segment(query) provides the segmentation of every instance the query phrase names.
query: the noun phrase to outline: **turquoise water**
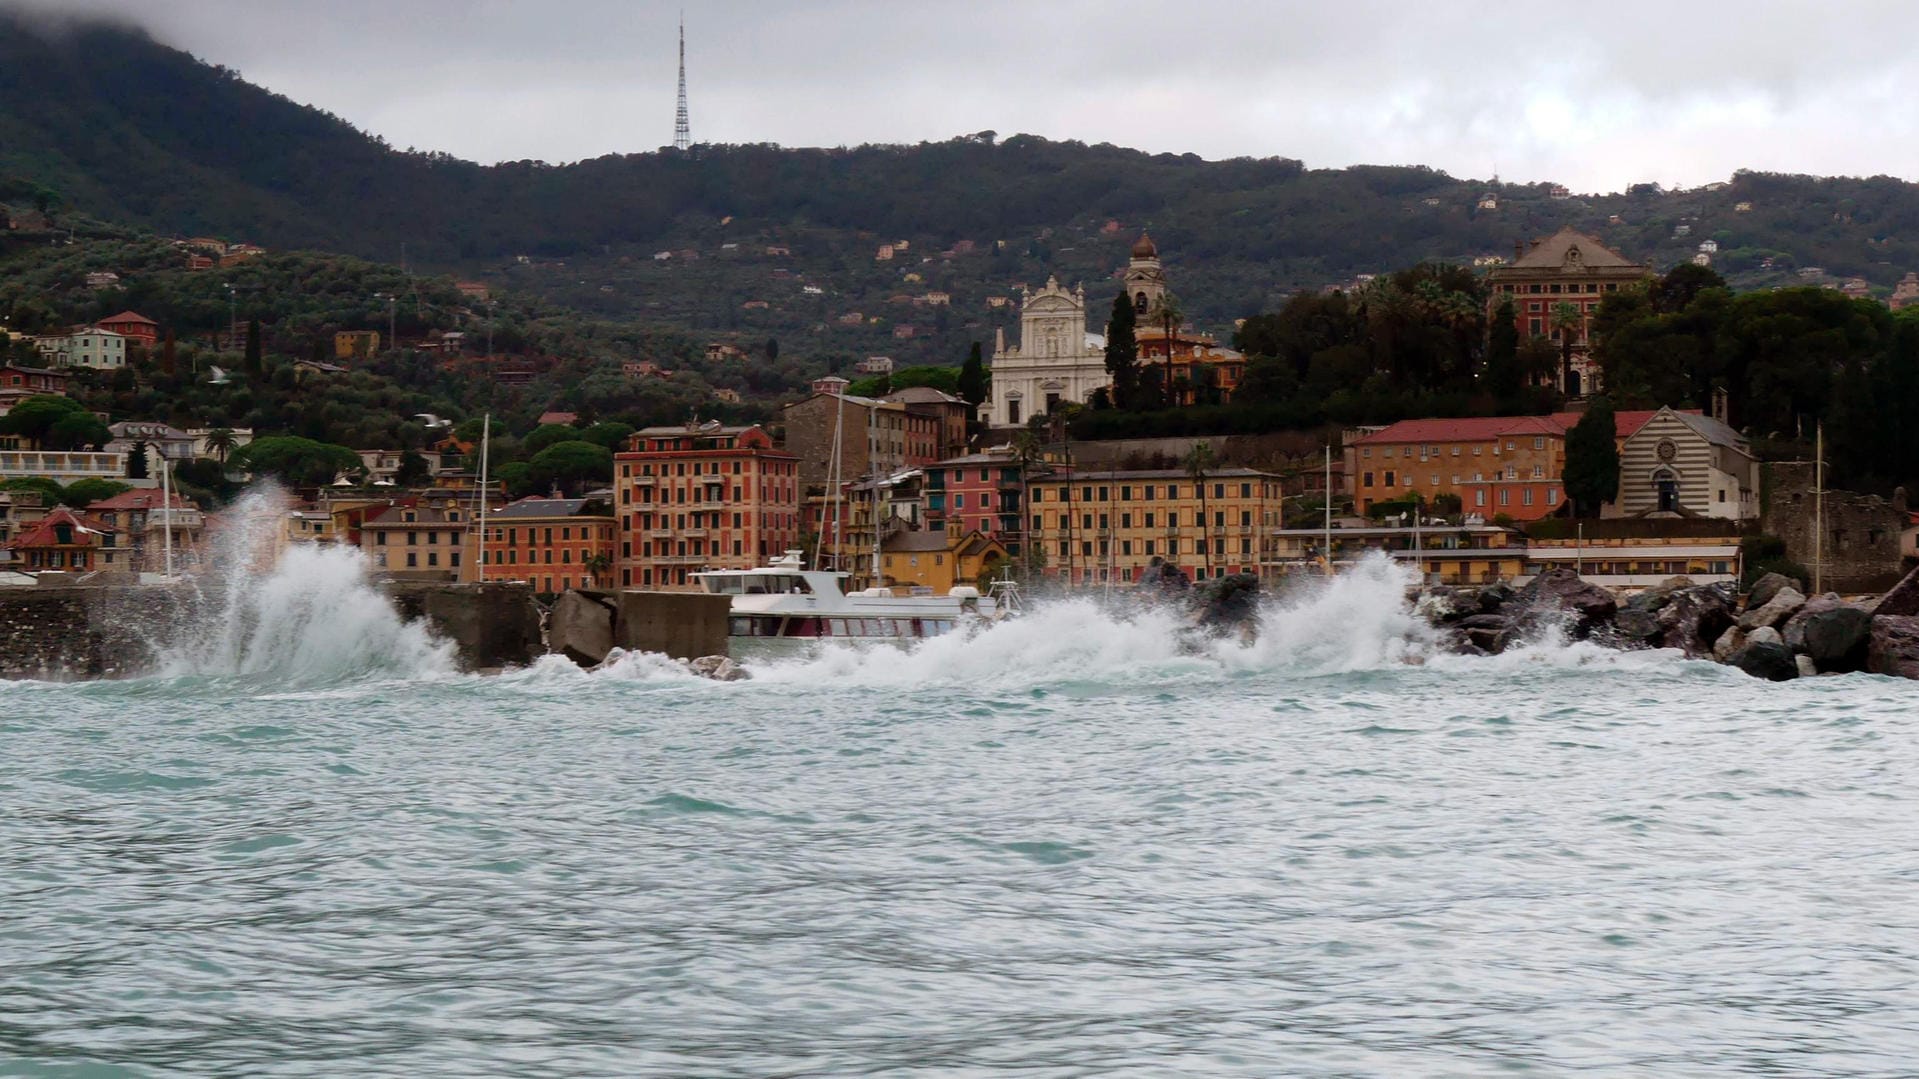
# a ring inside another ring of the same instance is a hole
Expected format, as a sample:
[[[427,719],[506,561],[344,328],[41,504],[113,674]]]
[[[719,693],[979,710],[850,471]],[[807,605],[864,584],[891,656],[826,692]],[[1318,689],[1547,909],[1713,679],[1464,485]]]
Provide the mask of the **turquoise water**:
[[[911,654],[842,652],[760,668],[750,683],[708,684],[641,656],[589,675],[556,661],[494,679],[453,676],[425,639],[356,603],[308,605],[304,634],[257,613],[236,641],[182,650],[165,676],[125,683],[0,685],[0,1073],[11,1075],[1286,1076],[1911,1076],[1919,1064],[1919,877],[1913,808],[1919,754],[1912,684],[1857,675],[1773,685],[1661,653],[1621,656],[1553,644],[1487,661],[1443,657],[1421,638],[1384,570],[1273,612],[1261,644],[1182,654],[1155,619],[1126,624],[1071,603],[969,640],[939,639]]]

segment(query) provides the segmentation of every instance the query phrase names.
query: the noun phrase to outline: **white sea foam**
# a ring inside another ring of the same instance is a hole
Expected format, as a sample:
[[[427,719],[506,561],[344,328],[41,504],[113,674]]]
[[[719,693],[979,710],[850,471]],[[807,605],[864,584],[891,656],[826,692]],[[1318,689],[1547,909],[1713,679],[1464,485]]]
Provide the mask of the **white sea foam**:
[[[405,622],[371,582],[368,561],[359,550],[343,546],[279,543],[287,496],[268,486],[247,493],[226,516],[224,531],[214,540],[205,571],[190,577],[198,598],[190,618],[152,631],[161,674],[174,677],[193,675],[271,677],[302,683],[362,677],[443,677],[455,671],[452,645],[433,637],[423,624]]]

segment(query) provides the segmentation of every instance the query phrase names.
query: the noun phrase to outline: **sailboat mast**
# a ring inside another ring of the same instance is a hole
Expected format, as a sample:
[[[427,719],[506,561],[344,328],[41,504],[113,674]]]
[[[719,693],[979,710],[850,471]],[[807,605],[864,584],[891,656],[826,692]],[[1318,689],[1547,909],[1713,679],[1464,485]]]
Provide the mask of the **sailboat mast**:
[[[479,539],[478,544],[478,581],[484,584],[487,564],[486,540],[487,491],[489,480],[490,431],[490,413],[483,415],[483,430],[479,493],[479,504],[477,518]]]
[[[1324,508],[1324,527],[1323,550],[1327,573],[1331,573],[1333,568],[1332,545],[1332,506],[1330,441],[1325,448],[1325,454],[1323,496]]]
[[[170,471],[164,449],[160,453],[162,490],[163,538],[165,573],[170,582],[173,575],[173,553],[171,520],[172,514],[170,480]]]
[[[827,479],[829,511],[834,542],[835,568],[838,568],[840,537],[839,504],[845,394],[842,385],[836,394],[837,406],[831,457]],[[816,542],[813,570],[819,570],[825,542],[827,523],[823,521]]]
[[[1816,429],[1815,466],[1815,498],[1813,592],[1815,596],[1823,593],[1823,505],[1824,483],[1823,422],[1821,420]]]

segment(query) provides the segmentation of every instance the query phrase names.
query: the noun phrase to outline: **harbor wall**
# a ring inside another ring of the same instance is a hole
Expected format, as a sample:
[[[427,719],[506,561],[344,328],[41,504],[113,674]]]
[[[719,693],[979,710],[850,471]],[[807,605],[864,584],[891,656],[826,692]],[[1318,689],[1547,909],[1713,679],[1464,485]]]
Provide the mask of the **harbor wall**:
[[[727,654],[728,617],[731,607],[731,596],[695,593],[635,591],[618,592],[615,635],[618,646],[626,650],[662,653],[677,659],[690,659]]]

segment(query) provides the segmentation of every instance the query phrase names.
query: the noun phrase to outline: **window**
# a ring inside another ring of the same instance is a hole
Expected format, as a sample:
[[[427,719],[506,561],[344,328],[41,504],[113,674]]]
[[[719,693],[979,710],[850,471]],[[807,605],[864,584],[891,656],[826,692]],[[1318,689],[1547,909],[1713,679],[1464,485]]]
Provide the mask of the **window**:
[[[1384,474],[1384,486],[1388,487],[1392,487],[1396,485],[1395,472],[1391,470],[1387,470]]]
[[[959,509],[965,507],[965,494],[954,494],[954,508]]]
[[[1362,447],[1361,454],[1362,458],[1370,459],[1372,455],[1372,451],[1371,447]]]
[[[1522,503],[1527,506],[1534,504],[1534,490],[1530,487],[1525,487],[1522,492]]]
[[[1545,448],[1545,438],[1542,436],[1536,436],[1534,439],[1534,450],[1540,450]]]
[[[1474,505],[1481,507],[1486,506],[1486,492],[1484,488],[1475,489],[1474,496]]]
[[[1499,493],[1499,505],[1504,506],[1510,505],[1510,490],[1506,489],[1502,489]]]
[[[417,554],[413,552],[409,552],[406,557],[406,565],[410,568],[417,567]]]
[[[1374,472],[1367,471],[1363,473],[1363,486],[1370,487],[1374,485]]]
[[[438,552],[428,552],[427,557],[427,565],[430,567],[438,567]]]
[[[1542,331],[1542,320],[1536,317],[1528,319],[1529,325],[1529,331],[1531,335],[1536,336],[1541,335]]]

